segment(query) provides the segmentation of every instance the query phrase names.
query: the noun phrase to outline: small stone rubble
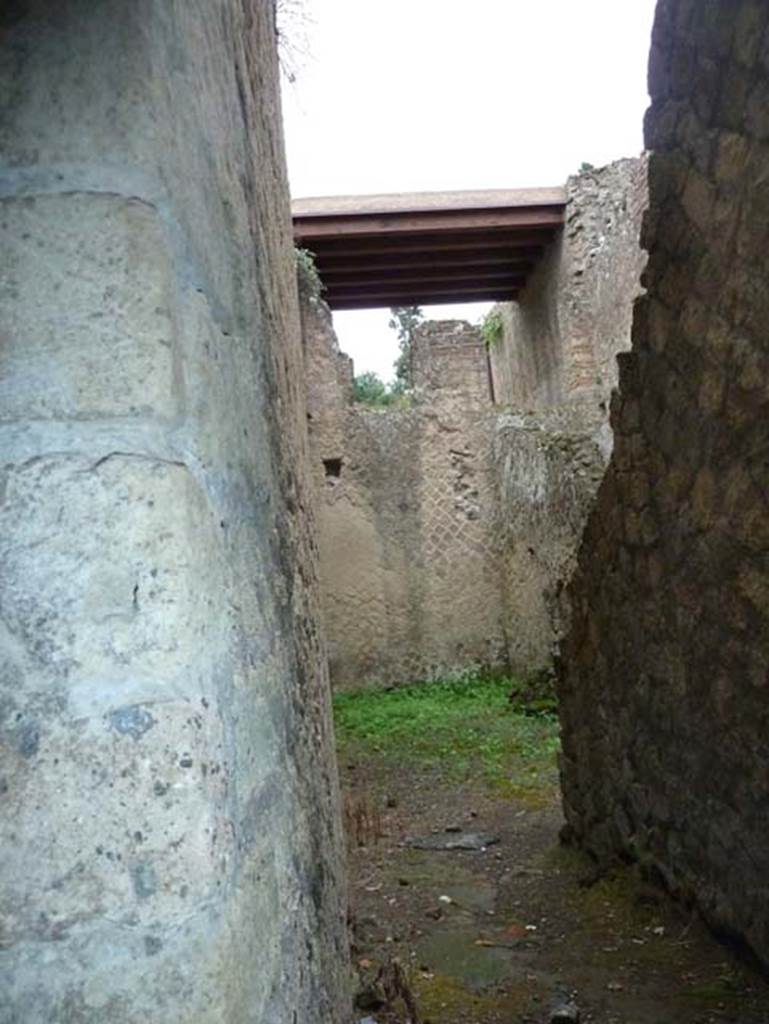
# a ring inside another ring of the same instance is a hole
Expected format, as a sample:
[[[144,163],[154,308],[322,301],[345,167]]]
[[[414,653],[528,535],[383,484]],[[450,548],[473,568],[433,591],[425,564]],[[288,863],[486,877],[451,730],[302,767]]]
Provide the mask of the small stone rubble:
[[[471,851],[483,851],[488,847],[499,843],[500,839],[498,835],[483,832],[473,833],[468,832],[462,833],[447,832],[443,834],[434,834],[427,836],[406,839],[404,844],[418,850]]]

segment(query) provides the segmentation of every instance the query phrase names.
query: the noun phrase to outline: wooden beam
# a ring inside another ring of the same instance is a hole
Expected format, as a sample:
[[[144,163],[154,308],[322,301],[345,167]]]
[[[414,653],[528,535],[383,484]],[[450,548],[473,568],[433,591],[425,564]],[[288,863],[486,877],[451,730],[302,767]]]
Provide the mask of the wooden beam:
[[[449,302],[453,297],[456,302],[469,301],[458,296],[493,293],[499,295],[507,295],[512,290],[519,290],[522,285],[522,278],[510,278],[506,281],[498,281],[491,283],[456,283],[426,282],[422,284],[398,286],[399,285],[368,287],[364,285],[356,286],[349,286],[344,289],[326,291],[323,296],[330,305],[350,299],[389,300],[394,296],[397,300],[394,305],[427,304],[430,297],[445,297]]]
[[[380,256],[404,253],[471,252],[484,253],[494,249],[515,249],[546,246],[553,240],[554,232],[546,230],[518,232],[504,232],[482,231],[440,235],[427,233],[402,237],[377,236],[354,238],[337,238],[319,239],[312,244],[298,240],[299,244],[309,249],[315,256],[318,264],[326,257],[335,255],[347,258],[367,255]]]
[[[338,296],[344,295],[354,297],[361,294],[367,295],[388,294],[401,292],[412,293],[422,292],[451,294],[460,290],[464,293],[469,293],[477,291],[505,290],[506,286],[520,288],[525,279],[521,277],[508,276],[507,279],[498,280],[488,283],[477,282],[473,279],[462,282],[447,282],[435,281],[419,282],[415,285],[406,284],[402,287],[398,282],[390,284],[357,284],[328,290]]]
[[[326,217],[338,215],[351,215],[393,213],[410,213],[432,211],[454,211],[465,212],[475,209],[495,209],[512,207],[533,206],[565,205],[567,199],[565,189],[561,187],[539,187],[520,189],[500,189],[378,194],[343,196],[328,196],[297,198],[292,201],[292,216],[297,217]]]
[[[512,279],[522,284],[526,278],[525,267],[512,267],[508,265],[500,265],[494,268],[469,268],[465,267],[449,268],[436,267],[414,268],[395,271],[376,270],[369,272],[361,271],[357,273],[348,272],[342,276],[334,276],[324,272],[320,275],[328,293],[343,291],[360,286],[368,290],[383,289],[394,290],[410,285],[429,287],[444,284],[449,287],[457,287],[487,284],[493,287],[499,280],[508,281]]]
[[[341,311],[359,309],[390,308],[401,305],[439,305],[476,302],[491,302],[514,301],[519,293],[516,289],[506,294],[497,289],[484,293],[440,295],[410,297],[397,294],[377,299],[373,299],[362,297],[340,298],[328,303],[331,309]]]
[[[311,248],[314,239],[369,236],[396,236],[421,232],[442,233],[484,229],[497,232],[512,229],[560,228],[564,220],[563,205],[446,212],[398,213],[371,215],[333,215],[325,217],[294,217],[294,234],[301,244]]]
[[[529,266],[534,262],[540,250],[535,247],[530,248],[493,250],[487,253],[466,252],[452,253],[437,253],[429,261],[422,253],[409,253],[351,258],[343,254],[323,255],[322,262],[315,262],[325,278],[378,271],[386,272],[417,269],[429,266],[449,269],[460,268],[485,270],[484,268]]]

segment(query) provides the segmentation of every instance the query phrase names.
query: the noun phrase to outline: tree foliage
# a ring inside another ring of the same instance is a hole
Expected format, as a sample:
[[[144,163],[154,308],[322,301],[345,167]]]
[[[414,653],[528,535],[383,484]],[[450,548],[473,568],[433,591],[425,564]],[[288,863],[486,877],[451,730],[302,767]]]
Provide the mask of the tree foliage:
[[[305,0],[275,0],[275,13],[279,63],[281,71],[287,82],[294,84],[311,59],[310,37],[313,26],[313,19],[309,13]]]
[[[353,396],[355,401],[372,406],[386,406],[392,404],[394,397],[393,393],[375,372],[368,371],[354,377],[353,384]]]
[[[408,393],[410,389],[411,351],[413,332],[423,319],[423,313],[418,306],[392,307],[388,326],[397,332],[399,347],[399,355],[394,364],[395,378],[391,384],[387,384],[374,372],[366,372],[356,376],[353,381],[353,394],[354,400],[372,407],[382,408],[394,405],[401,407],[409,405]]]
[[[413,335],[416,328],[423,320],[423,314],[421,308],[417,306],[406,306],[404,307],[392,307],[390,311],[391,315],[388,326],[396,331],[399,343],[399,355],[394,364],[395,376],[395,381],[392,388],[393,394],[403,394],[411,388],[411,350]]]

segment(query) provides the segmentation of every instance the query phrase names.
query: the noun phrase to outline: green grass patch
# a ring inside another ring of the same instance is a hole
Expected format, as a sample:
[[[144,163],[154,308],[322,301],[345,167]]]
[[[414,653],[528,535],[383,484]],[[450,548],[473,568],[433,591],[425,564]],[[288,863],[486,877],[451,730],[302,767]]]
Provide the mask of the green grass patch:
[[[334,695],[334,710],[338,745],[343,758],[368,753],[441,768],[454,779],[478,775],[511,797],[551,787],[556,783],[556,753],[559,746],[557,717],[550,710],[533,714],[511,705],[509,696],[514,687],[512,680],[475,678],[469,680],[423,683],[386,691],[367,691]]]

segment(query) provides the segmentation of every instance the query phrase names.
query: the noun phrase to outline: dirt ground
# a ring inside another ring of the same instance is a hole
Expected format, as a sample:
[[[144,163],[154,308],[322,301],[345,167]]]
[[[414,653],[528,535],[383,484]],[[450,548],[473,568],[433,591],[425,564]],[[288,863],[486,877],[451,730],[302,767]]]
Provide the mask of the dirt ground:
[[[557,793],[551,786],[516,799],[495,794],[481,778],[449,782],[440,767],[417,766],[370,751],[353,759],[343,752],[340,770],[346,803],[354,956],[361,977],[357,1018],[390,1024],[415,1018],[400,999],[389,1006],[378,1005],[383,985],[371,985],[381,967],[395,957],[402,964],[423,1024],[544,1024],[552,1019],[608,1024],[769,1024],[769,986],[755,971],[712,937],[697,917],[640,878],[633,867],[623,867],[607,877],[597,878],[589,860],[558,842],[562,822]],[[499,840],[477,851],[415,849],[408,840],[446,841],[467,833],[484,833]],[[552,1017],[554,1009],[572,1003],[564,1017]]]

